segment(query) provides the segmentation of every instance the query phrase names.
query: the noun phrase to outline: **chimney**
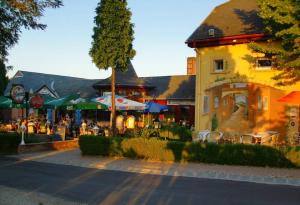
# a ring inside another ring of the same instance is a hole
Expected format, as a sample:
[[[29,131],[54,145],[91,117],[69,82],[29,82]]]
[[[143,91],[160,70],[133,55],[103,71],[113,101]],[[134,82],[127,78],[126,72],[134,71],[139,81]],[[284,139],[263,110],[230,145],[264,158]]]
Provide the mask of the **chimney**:
[[[188,57],[187,60],[187,75],[196,75],[196,57]]]

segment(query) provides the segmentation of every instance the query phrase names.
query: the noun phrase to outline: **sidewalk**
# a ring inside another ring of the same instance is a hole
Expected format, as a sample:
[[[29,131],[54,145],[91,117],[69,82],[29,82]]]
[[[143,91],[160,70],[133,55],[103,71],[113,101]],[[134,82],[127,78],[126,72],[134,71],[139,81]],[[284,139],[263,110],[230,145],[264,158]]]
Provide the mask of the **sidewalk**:
[[[42,152],[17,155],[11,156],[22,161],[32,161],[66,165],[78,166],[82,167],[99,169],[131,172],[138,173],[161,175],[191,177],[201,178],[218,179],[249,182],[269,184],[300,186],[300,169],[287,169],[269,168],[253,167],[239,166],[217,165],[194,163],[161,162],[157,162],[142,160],[133,160],[129,159],[108,157],[92,156],[81,156],[80,149],[61,151]]]

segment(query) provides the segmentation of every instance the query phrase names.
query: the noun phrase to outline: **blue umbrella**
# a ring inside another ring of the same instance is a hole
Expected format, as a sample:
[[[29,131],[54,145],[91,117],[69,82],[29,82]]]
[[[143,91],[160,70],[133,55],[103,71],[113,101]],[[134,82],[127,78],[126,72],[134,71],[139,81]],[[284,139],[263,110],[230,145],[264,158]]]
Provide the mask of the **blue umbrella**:
[[[168,111],[168,106],[164,105],[161,105],[157,103],[152,102],[154,101],[150,101],[146,103],[145,102],[146,106],[145,112],[154,113],[158,113]]]

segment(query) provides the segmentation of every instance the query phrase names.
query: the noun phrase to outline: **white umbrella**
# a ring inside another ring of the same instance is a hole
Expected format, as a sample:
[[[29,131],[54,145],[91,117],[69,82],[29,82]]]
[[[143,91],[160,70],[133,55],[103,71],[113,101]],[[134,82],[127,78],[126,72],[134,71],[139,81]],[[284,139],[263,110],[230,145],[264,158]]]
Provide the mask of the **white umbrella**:
[[[116,95],[115,102],[116,100],[116,110],[144,110],[146,109],[146,105],[142,103],[137,102],[132,100],[127,99],[123,97],[119,96]],[[108,106],[109,110],[111,110],[111,95],[106,95],[108,96],[103,96],[92,99],[94,100],[92,101],[99,102]]]

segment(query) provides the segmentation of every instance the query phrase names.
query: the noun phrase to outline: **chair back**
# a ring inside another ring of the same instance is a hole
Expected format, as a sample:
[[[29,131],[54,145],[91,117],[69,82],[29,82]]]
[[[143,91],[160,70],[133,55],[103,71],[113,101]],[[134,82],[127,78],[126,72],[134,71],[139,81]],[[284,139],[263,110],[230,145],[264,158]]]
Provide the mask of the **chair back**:
[[[214,132],[209,133],[207,141],[211,143],[218,143],[221,138],[223,137],[223,133],[221,132],[214,131]]]
[[[211,131],[209,130],[201,130],[203,131],[199,131],[197,135],[197,141],[203,141],[207,140],[208,136],[209,135]]]
[[[253,144],[254,138],[253,136],[248,134],[243,134],[245,135],[242,135],[240,139],[240,143],[245,144]]]

